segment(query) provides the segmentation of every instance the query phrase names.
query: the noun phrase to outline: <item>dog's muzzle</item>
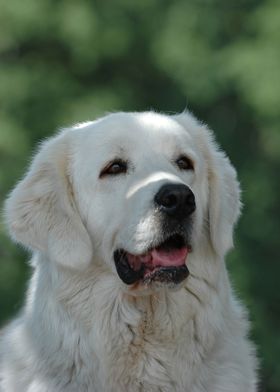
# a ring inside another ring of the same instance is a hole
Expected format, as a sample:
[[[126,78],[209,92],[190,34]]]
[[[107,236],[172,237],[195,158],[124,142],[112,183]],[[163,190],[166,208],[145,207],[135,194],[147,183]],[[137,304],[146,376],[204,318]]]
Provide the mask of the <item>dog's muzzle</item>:
[[[144,253],[140,254],[133,254],[123,249],[117,249],[114,253],[114,259],[117,272],[121,280],[125,283],[129,285],[139,281],[145,284],[149,284],[154,282],[179,284],[190,274],[186,265],[186,260],[191,248],[187,240],[188,231],[192,221],[190,217],[196,207],[194,194],[189,187],[181,183],[165,183],[158,191],[154,197],[155,214],[156,214],[158,221],[160,237],[165,239],[155,245],[155,244]]]

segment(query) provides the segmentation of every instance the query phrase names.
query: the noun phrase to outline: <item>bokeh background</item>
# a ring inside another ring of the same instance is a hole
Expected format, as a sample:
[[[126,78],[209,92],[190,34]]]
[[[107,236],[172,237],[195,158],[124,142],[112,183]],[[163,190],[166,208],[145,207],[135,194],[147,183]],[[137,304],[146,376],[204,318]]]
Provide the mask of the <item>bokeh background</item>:
[[[109,111],[150,110],[177,112],[187,107],[215,131],[218,141],[227,152],[238,171],[243,191],[244,211],[236,232],[236,248],[228,257],[228,266],[235,289],[249,309],[252,321],[252,337],[258,346],[261,368],[261,391],[275,392],[280,390],[280,321],[279,313],[280,291],[279,239],[280,229],[280,50],[280,1],[274,0],[125,0],[0,0],[0,197],[2,202],[13,185],[22,175],[38,142],[53,133],[57,128],[93,118]],[[10,242],[2,221],[0,229],[0,325],[4,324],[20,309],[30,272],[26,262],[29,254]]]

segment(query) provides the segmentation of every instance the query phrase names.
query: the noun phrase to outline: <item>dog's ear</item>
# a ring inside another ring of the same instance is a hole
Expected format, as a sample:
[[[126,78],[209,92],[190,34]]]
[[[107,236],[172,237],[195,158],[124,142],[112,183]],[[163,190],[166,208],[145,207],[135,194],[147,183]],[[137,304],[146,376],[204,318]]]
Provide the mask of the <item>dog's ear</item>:
[[[209,230],[210,238],[213,248],[218,255],[223,256],[233,246],[233,228],[240,214],[241,203],[240,202],[240,192],[239,183],[237,179],[236,172],[229,160],[223,152],[219,150],[212,133],[207,127],[198,121],[187,111],[174,117],[191,135],[196,142],[197,147],[200,151],[201,155],[205,158],[206,162],[208,182],[208,210]]]
[[[209,200],[208,210],[209,216],[209,221],[210,237],[216,253],[222,256],[233,246],[233,228],[240,214],[241,203],[240,202],[240,189],[235,170],[228,159],[223,152],[216,150],[212,150],[208,168]]]
[[[75,203],[71,182],[70,157],[70,142],[66,131],[42,144],[41,148],[35,157],[27,174],[17,185],[6,202],[5,209],[6,221],[13,239],[34,250],[39,250],[48,254],[50,259],[68,267],[81,268],[89,264],[92,257],[92,246],[90,238],[83,224]]]

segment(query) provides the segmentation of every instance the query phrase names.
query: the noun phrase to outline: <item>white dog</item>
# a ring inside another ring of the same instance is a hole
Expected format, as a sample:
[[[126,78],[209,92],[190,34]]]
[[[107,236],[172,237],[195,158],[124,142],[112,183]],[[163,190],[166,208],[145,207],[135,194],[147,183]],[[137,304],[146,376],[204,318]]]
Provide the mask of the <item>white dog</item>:
[[[248,340],[246,314],[232,293],[223,258],[232,245],[232,231],[239,214],[239,188],[235,172],[229,161],[217,147],[210,131],[187,112],[173,116],[148,113],[117,113],[67,129],[43,143],[27,174],[10,195],[6,205],[6,218],[13,238],[33,250],[32,264],[34,269],[24,309],[19,318],[6,328],[1,344],[1,392],[153,392],[256,392],[255,353]]]

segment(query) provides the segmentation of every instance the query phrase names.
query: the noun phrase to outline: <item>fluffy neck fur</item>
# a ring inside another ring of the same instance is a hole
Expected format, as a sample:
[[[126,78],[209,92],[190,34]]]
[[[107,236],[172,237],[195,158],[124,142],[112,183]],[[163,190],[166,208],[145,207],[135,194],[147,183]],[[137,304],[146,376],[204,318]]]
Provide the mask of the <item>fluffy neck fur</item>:
[[[215,364],[211,359],[214,352],[225,352],[231,347],[225,342],[230,340],[230,335],[245,328],[240,328],[241,318],[236,316],[223,263],[216,262],[217,273],[214,281],[211,277],[199,275],[195,267],[187,282],[186,286],[177,291],[161,290],[152,295],[142,296],[134,296],[124,292],[117,276],[101,267],[75,274],[60,268],[39,256],[27,301],[22,328],[24,332],[26,349],[30,342],[33,350],[27,364],[23,349],[22,358],[17,358],[19,366],[28,366],[34,370],[29,373],[29,379],[19,372],[17,380],[20,380],[21,390],[39,390],[44,392],[129,391],[167,391],[218,392],[218,375],[209,377]],[[236,391],[235,386],[225,390]]]

